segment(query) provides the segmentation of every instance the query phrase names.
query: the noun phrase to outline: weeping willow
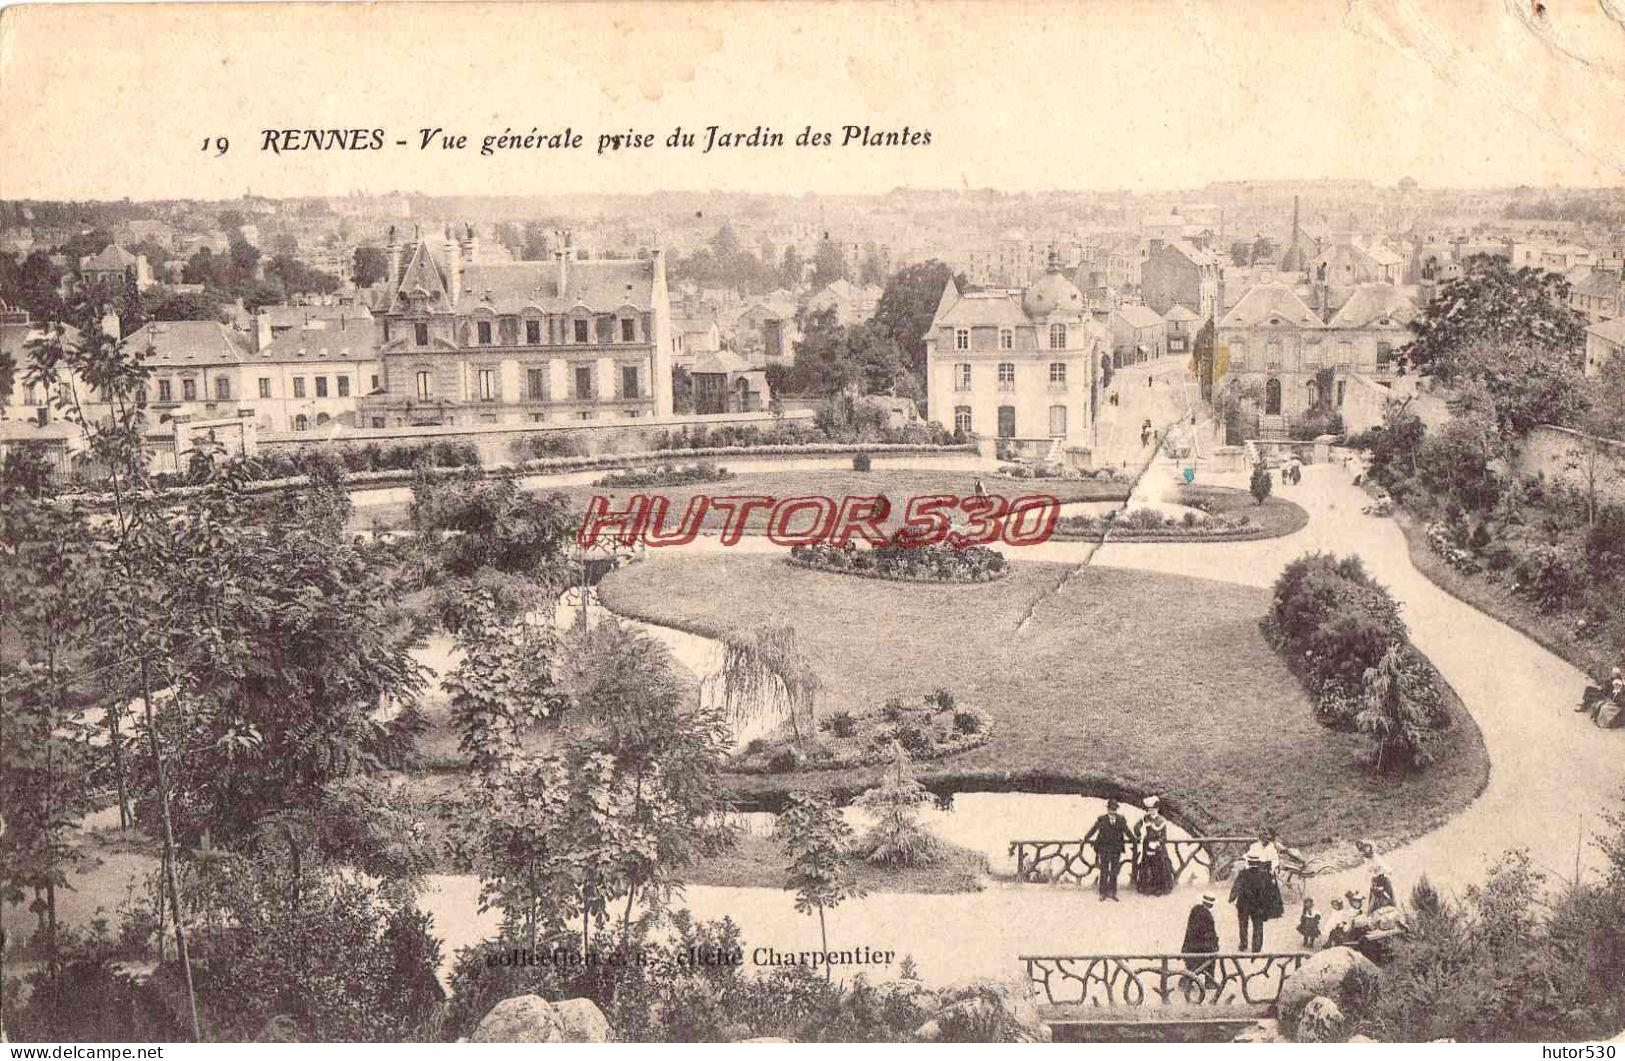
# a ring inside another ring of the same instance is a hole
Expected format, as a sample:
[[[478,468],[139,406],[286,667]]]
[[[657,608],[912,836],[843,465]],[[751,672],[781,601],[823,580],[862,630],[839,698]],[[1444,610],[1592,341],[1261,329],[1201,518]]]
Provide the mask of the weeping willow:
[[[787,718],[796,742],[803,739],[803,722],[808,736],[816,733],[816,701],[822,686],[819,677],[799,644],[793,627],[780,624],[726,636],[721,667],[711,680],[724,712],[739,726],[765,714],[778,714]]]

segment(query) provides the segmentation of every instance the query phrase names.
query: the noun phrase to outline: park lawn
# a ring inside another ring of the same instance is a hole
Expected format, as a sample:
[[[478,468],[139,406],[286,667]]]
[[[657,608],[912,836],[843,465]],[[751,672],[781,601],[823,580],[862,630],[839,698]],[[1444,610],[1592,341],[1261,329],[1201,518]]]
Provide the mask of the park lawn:
[[[919,764],[920,777],[978,785],[1136,795],[1160,793],[1179,821],[1205,834],[1248,834],[1269,822],[1294,846],[1315,847],[1364,836],[1392,842],[1419,834],[1468,805],[1487,781],[1488,763],[1476,725],[1462,712],[1436,765],[1399,783],[1375,779],[1356,762],[1366,739],[1320,727],[1298,682],[1264,642],[1257,625],[1270,600],[1266,591],[1217,582],[1132,571],[1022,562],[1002,581],[960,586],[889,582],[809,570],[766,556],[659,556],[619,569],[602,583],[603,600],[613,611],[711,636],[777,622],[793,624],[827,686],[821,712],[876,710],[890,695],[914,699],[940,687],[994,717],[991,741],[949,759]],[[804,785],[849,793],[877,783],[878,767],[781,775],[730,775],[735,794],[756,795]]]
[[[926,894],[952,893],[981,890],[990,871],[986,858],[980,854],[942,840],[942,858],[933,865],[914,867],[892,867],[873,865],[861,859],[849,858],[846,863],[855,880],[868,892],[902,892]],[[741,834],[729,850],[686,867],[681,874],[684,883],[708,886],[785,888],[787,857],[782,847],[772,836]]]
[[[1065,501],[1126,500],[1131,484],[1109,480],[1074,480],[1052,479],[1017,481],[972,472],[905,469],[881,469],[865,473],[850,470],[826,469],[818,470],[741,471],[732,479],[716,482],[634,488],[583,486],[560,488],[575,510],[584,511],[592,496],[608,498],[610,510],[621,509],[636,494],[663,496],[670,501],[665,526],[675,528],[691,497],[701,493],[710,496],[764,495],[780,499],[820,495],[839,501],[845,497],[884,495],[891,502],[892,514],[883,524],[889,532],[901,528],[909,498],[937,494],[971,497],[979,477],[987,493],[1012,501],[1023,496],[1046,495]],[[746,534],[764,534],[769,513],[763,508],[748,513]],[[712,511],[703,523],[706,532],[718,532],[726,516]],[[805,512],[793,522],[796,529],[804,529],[813,517]]]

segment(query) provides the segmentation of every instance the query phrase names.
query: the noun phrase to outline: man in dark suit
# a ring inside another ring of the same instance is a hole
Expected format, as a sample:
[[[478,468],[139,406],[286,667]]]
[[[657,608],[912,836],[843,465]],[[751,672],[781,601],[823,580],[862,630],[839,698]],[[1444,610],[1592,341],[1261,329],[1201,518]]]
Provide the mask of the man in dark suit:
[[[1119,872],[1125,849],[1132,850],[1136,840],[1125,819],[1119,812],[1119,803],[1114,799],[1108,799],[1106,813],[1100,816],[1083,839],[1083,843],[1095,849],[1099,878],[1099,901],[1118,901],[1117,890]]]

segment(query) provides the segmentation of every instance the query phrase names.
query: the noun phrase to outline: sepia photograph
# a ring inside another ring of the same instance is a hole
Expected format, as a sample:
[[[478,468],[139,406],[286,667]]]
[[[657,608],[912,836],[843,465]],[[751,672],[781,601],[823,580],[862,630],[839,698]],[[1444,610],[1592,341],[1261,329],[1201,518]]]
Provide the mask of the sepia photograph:
[[[1085,1043],[1116,1052],[1229,1044],[1530,1044],[1544,1058],[1609,1061],[1625,1042],[1625,16],[1618,0],[1141,0],[393,2],[0,5],[0,1053],[15,1058],[187,1058],[245,1043],[477,1043]]]

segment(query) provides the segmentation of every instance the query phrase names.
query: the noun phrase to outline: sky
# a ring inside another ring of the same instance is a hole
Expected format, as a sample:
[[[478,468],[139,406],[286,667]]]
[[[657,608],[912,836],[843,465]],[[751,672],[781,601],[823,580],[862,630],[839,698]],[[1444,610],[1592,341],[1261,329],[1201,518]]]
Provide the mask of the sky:
[[[1620,0],[1545,0],[1539,17],[1531,0],[1139,0],[1039,4],[988,2],[723,4],[715,3],[88,5],[13,7],[0,11],[0,198],[211,198],[411,191],[443,195],[726,190],[801,193],[880,193],[896,187],[1163,191],[1223,180],[1361,178],[1389,185],[1407,175],[1430,187],[1625,185],[1625,4]],[[270,153],[260,148],[265,129],[382,128],[384,150]],[[786,134],[785,148],[669,149],[662,145],[676,125],[699,134],[709,125],[746,132],[761,124]],[[792,141],[804,128],[840,133],[843,125],[930,133],[930,144],[799,148]],[[479,151],[481,137],[506,131],[560,133],[567,127],[584,138],[581,149]],[[436,127],[471,138],[465,150],[419,150],[420,129]],[[597,153],[600,134],[652,134],[656,147]],[[231,142],[224,156],[203,148],[220,136]]]

